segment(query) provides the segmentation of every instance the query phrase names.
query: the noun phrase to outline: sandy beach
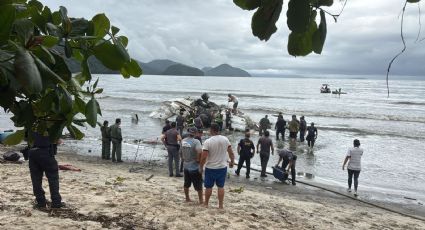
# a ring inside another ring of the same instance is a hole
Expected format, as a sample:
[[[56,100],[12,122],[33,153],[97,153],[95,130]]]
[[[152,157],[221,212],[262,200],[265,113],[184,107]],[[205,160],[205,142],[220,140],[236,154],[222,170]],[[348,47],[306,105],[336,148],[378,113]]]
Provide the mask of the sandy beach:
[[[0,189],[0,229],[203,229],[350,229],[425,229],[425,222],[393,213],[327,192],[298,184],[297,186],[284,185],[280,183],[260,183],[252,180],[247,183],[245,178],[232,175],[226,182],[225,206],[224,210],[217,209],[216,189],[214,190],[210,208],[199,206],[196,202],[184,203],[183,178],[168,177],[164,163],[149,164],[145,163],[135,165],[136,172],[130,173],[129,170],[133,165],[129,163],[115,164],[95,157],[81,156],[71,152],[65,146],[61,146],[57,159],[60,164],[71,164],[82,171],[60,171],[60,193],[69,208],[58,211],[40,211],[32,208],[34,200],[27,161],[20,164],[0,163],[1,184]],[[46,178],[42,182],[48,199],[50,198]],[[17,147],[0,147],[0,153]],[[191,189],[191,197],[194,202],[197,194]]]

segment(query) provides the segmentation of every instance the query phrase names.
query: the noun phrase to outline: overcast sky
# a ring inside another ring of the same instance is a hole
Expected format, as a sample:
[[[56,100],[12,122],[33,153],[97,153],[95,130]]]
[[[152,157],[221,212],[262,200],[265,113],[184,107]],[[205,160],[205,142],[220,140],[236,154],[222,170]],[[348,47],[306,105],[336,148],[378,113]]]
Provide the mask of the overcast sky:
[[[349,0],[339,20],[336,24],[331,17],[327,17],[328,31],[326,43],[322,55],[312,54],[306,57],[293,57],[288,54],[286,48],[288,33],[286,22],[286,13],[288,0],[284,0],[284,6],[280,19],[277,24],[278,30],[268,42],[261,41],[252,35],[250,25],[253,11],[245,11],[234,5],[232,0],[83,0],[40,0],[54,11],[61,5],[67,7],[70,16],[90,19],[98,13],[105,13],[110,19],[112,24],[120,28],[122,34],[128,36],[130,40],[128,48],[131,55],[141,61],[146,62],[156,59],[169,59],[199,68],[227,63],[244,69],[254,74],[266,73],[284,75],[341,74],[354,74],[385,75],[388,63],[394,55],[402,49],[402,43],[400,37],[400,14],[405,0]],[[415,42],[419,29],[418,4],[408,4],[406,9],[404,33],[408,49],[393,63],[392,74],[425,76],[425,39],[421,42]],[[342,7],[342,1],[334,0],[334,6],[327,11],[338,13]],[[425,17],[422,17],[423,28],[419,40],[425,37]],[[425,13],[423,0],[420,5]]]

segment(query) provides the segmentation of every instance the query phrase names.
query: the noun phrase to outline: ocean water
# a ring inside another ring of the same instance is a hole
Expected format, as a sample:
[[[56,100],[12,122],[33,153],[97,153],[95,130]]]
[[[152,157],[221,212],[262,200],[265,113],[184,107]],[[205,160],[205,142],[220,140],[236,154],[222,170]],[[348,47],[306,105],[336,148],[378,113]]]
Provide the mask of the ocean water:
[[[163,101],[175,98],[187,97],[198,98],[204,91],[210,94],[210,100],[220,104],[227,104],[227,93],[235,94],[239,100],[239,108],[257,122],[267,113],[274,124],[276,118],[271,115],[282,112],[286,121],[294,114],[298,117],[304,115],[307,123],[314,122],[318,130],[318,137],[312,154],[307,152],[306,143],[298,143],[292,147],[285,141],[285,147],[290,147],[295,150],[298,156],[296,171],[313,175],[313,180],[338,186],[345,187],[347,175],[341,168],[347,149],[351,147],[354,139],[359,139],[364,152],[360,177],[360,190],[369,190],[391,195],[406,196],[425,201],[425,152],[423,140],[425,136],[425,81],[402,80],[390,81],[391,96],[387,98],[385,80],[348,79],[276,78],[200,77],[172,76],[145,76],[124,80],[118,75],[100,76],[99,87],[104,88],[104,92],[98,99],[102,109],[103,117],[99,117],[100,121],[109,120],[111,125],[118,116],[122,119],[122,130],[125,142],[123,146],[123,158],[133,162],[137,151],[137,160],[163,160],[166,153],[161,145],[141,144],[138,151],[134,140],[157,140],[160,134],[163,121],[149,118],[149,113],[158,108]],[[89,127],[85,129],[86,137],[83,141],[69,141],[67,144],[85,154],[100,156],[100,130]],[[332,90],[341,88],[345,95],[319,94],[321,83],[329,83]],[[11,125],[7,114],[0,113],[0,129],[9,129]],[[242,136],[240,133],[232,133],[229,137],[234,147]],[[138,114],[140,120],[138,124],[131,123],[131,116],[134,112]],[[254,168],[259,168],[258,154],[253,160]],[[277,156],[271,156],[269,166],[273,166],[277,160]],[[254,142],[258,141],[258,135],[253,135]]]

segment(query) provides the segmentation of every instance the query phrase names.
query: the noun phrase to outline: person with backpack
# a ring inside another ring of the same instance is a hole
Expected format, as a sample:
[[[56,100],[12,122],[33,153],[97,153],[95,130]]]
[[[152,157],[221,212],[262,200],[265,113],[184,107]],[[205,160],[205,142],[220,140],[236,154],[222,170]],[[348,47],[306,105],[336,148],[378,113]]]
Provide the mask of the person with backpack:
[[[198,131],[196,127],[190,127],[188,130],[188,136],[182,140],[180,150],[180,155],[182,159],[184,172],[184,190],[186,202],[190,202],[191,200],[189,194],[189,189],[192,183],[194,188],[198,194],[199,203],[202,204],[203,202],[202,176],[199,171],[199,166],[200,159],[202,152],[202,147],[200,141],[194,138]]]

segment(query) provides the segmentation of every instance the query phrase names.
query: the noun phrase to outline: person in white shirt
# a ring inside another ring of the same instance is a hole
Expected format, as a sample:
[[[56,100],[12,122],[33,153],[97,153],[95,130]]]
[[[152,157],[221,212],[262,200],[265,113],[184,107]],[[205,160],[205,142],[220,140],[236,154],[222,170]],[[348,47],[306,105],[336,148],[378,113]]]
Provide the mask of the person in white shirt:
[[[357,196],[358,180],[359,175],[361,170],[361,158],[363,154],[363,150],[360,146],[360,141],[356,138],[353,143],[354,147],[349,149],[345,158],[342,168],[344,170],[347,163],[348,161],[347,171],[348,169],[348,187],[347,192],[351,192],[352,179],[354,175],[354,196]]]
[[[205,194],[205,200],[204,204],[207,208],[212,192],[212,187],[216,184],[218,188],[219,209],[223,209],[224,193],[224,187],[225,179],[227,174],[227,170],[228,158],[230,158],[229,168],[232,168],[234,164],[234,154],[230,142],[227,137],[223,136],[219,134],[219,128],[217,124],[213,123],[210,127],[210,133],[211,137],[205,141],[203,146],[203,150],[200,162],[200,168],[199,170],[202,175],[202,173],[205,165],[205,176],[204,180]]]

